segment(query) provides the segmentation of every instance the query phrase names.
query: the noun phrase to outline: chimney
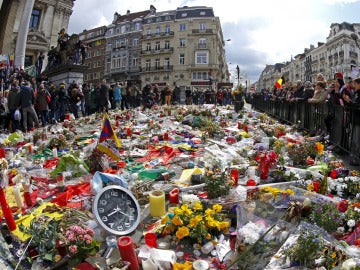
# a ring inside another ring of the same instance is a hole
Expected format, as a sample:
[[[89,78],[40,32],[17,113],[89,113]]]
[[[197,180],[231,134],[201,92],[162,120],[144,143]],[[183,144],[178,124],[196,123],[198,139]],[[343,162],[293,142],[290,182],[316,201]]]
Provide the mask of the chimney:
[[[131,14],[130,13],[130,10],[127,10],[127,15]]]

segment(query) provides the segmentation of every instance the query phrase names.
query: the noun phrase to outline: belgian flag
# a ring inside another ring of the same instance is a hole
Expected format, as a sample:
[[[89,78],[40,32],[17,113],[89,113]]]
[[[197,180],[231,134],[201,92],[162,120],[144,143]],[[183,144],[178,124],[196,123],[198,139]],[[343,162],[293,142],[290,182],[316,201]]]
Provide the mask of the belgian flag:
[[[281,87],[285,80],[283,75],[282,77],[279,78],[275,84],[275,86],[277,89],[281,88]]]

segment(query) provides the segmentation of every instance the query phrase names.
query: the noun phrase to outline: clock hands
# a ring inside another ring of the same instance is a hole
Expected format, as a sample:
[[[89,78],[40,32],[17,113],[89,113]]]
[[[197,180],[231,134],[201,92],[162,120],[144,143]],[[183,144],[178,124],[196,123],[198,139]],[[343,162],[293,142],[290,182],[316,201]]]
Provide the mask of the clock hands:
[[[131,216],[121,211],[121,208],[119,208],[118,204],[117,207],[113,209],[115,210],[113,211],[107,215],[108,217],[118,212],[119,212],[123,215],[128,216],[126,217],[130,217]]]

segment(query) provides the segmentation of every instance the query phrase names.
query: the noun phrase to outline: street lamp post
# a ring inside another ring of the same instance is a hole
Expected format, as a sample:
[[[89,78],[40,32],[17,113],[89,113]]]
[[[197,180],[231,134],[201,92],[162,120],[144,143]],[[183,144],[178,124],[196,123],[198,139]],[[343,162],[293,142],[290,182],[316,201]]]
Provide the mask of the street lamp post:
[[[240,81],[240,69],[238,65],[236,67],[237,73],[237,77],[238,83],[237,83],[239,87]]]

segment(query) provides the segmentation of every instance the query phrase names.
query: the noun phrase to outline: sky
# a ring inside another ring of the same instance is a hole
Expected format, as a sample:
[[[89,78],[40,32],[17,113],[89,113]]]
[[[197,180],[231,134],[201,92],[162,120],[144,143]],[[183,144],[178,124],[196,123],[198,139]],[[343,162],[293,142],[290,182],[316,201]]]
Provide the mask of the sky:
[[[91,29],[96,27],[110,24],[116,11],[121,15],[126,14],[127,10],[131,12],[147,11],[152,4],[159,11],[174,10],[179,7],[186,6],[205,6],[213,8],[215,16],[219,17],[221,23],[224,39],[229,41],[225,41],[225,51],[230,73],[235,77],[237,64],[240,68],[241,82],[255,83],[266,66],[290,61],[291,57],[303,53],[305,49],[313,45],[317,47],[318,42],[325,42],[330,32],[330,24],[335,23],[360,23],[359,11],[360,7],[360,0],[251,0],[247,1],[241,0],[209,0],[205,1],[191,0],[135,0],[131,1],[109,0],[104,1],[94,0],[75,0],[73,12],[70,18],[68,33],[79,33],[86,29]]]

